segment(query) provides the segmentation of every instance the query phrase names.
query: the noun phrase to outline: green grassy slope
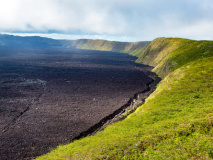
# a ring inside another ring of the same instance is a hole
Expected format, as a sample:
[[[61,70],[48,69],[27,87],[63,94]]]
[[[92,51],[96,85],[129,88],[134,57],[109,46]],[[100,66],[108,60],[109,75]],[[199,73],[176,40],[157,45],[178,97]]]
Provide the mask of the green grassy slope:
[[[153,70],[160,74],[164,78],[159,84],[156,90],[147,98],[145,103],[141,106],[133,113],[123,120],[106,127],[104,131],[99,132],[94,136],[87,137],[73,142],[64,146],[61,146],[47,154],[37,158],[38,159],[128,159],[213,159],[213,49],[213,42],[209,41],[194,41],[183,39],[167,39],[161,38],[153,41],[143,53],[137,61],[156,66]],[[175,61],[176,63],[171,63]]]
[[[122,52],[132,54],[130,55],[138,56],[143,52],[150,42],[149,41],[139,42],[118,42],[114,41],[98,40],[81,39],[79,40],[70,41],[71,45],[70,43],[69,47],[73,47],[81,49],[101,50],[106,51]]]
[[[207,57],[212,56],[213,50],[213,45],[212,41],[195,41],[186,39],[174,38],[158,38],[151,42],[151,43],[140,56],[136,62],[150,65],[155,67],[153,71],[157,73],[160,77],[164,77],[176,69],[182,66],[191,61],[193,61],[199,59],[203,57]]]

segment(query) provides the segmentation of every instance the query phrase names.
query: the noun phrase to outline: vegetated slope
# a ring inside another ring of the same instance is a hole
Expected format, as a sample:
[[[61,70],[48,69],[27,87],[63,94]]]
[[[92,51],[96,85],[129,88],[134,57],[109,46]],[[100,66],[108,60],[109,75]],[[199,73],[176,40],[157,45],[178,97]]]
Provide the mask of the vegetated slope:
[[[82,39],[78,39],[80,40],[74,40],[69,42],[72,44],[68,45],[68,47],[72,47],[82,49],[100,50],[106,51],[121,52],[128,53],[134,56],[138,56],[143,52],[150,42],[149,41],[137,42],[119,42],[115,41],[99,40],[94,40]]]
[[[156,67],[152,70],[155,72],[161,77],[163,78],[164,77],[176,69],[184,65],[189,62],[194,61],[201,58],[206,57],[212,56],[213,52],[213,45],[212,41],[196,41],[187,39],[175,38],[158,38],[153,41],[140,56],[136,62],[150,65]]]
[[[139,107],[136,111],[125,119],[106,127],[104,131],[99,132],[94,136],[84,138],[73,142],[64,146],[61,146],[49,153],[36,159],[127,159],[213,159],[213,62],[213,42],[209,41],[193,41],[182,39],[165,39],[164,38],[154,40],[137,61],[155,66],[154,71],[164,78],[160,83],[157,88],[146,100],[145,104]]]

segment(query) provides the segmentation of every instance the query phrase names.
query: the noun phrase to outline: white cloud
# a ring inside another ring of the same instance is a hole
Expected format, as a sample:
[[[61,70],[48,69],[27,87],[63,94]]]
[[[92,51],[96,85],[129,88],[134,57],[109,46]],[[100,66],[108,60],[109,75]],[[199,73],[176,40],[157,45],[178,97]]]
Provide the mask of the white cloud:
[[[0,32],[21,32],[44,33],[64,33],[59,35],[76,35],[92,37],[96,35],[103,38],[106,37],[112,37],[113,40],[117,35],[118,39],[125,37],[130,40],[151,40],[157,37],[163,36],[170,37],[181,37],[199,39],[205,38],[209,39],[213,39],[213,34],[210,28],[213,28],[213,0],[140,0],[0,0]]]

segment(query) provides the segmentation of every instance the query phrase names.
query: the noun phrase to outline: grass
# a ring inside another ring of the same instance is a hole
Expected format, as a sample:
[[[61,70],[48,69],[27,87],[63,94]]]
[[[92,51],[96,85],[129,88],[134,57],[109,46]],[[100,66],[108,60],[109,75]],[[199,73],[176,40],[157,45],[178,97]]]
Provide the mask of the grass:
[[[145,50],[140,56],[136,62],[150,65],[156,67],[152,70],[155,72],[161,77],[163,78],[170,73],[180,67],[188,63],[189,62],[194,61],[201,58],[213,56],[213,42],[211,41],[195,41],[186,39],[174,38],[158,38],[160,39],[155,39]]]
[[[167,72],[161,76],[165,78],[158,84],[157,89],[147,98],[145,103],[141,106],[133,113],[123,120],[106,127],[104,131],[98,132],[96,135],[77,140],[67,145],[61,146],[47,154],[37,158],[38,160],[55,159],[141,159],[213,159],[213,63],[213,57],[211,48],[212,42],[208,41],[193,41],[181,39],[165,39],[168,43],[159,49],[155,43],[163,44],[162,39],[158,39],[154,41],[154,46],[150,46],[143,52],[149,52],[152,59],[154,59],[162,53],[167,55],[161,55],[165,60],[156,59],[159,61],[155,65],[151,59],[146,57],[148,63],[148,61],[158,68],[157,72],[161,73],[166,66],[172,69],[164,71]],[[178,63],[175,66],[170,62],[174,60]],[[158,55],[153,50],[153,49],[158,50]],[[167,54],[163,49],[169,50]],[[151,53],[156,55],[151,56]],[[194,49],[196,46],[198,50]],[[160,62],[162,65],[158,66]],[[192,48],[195,52],[191,51]]]

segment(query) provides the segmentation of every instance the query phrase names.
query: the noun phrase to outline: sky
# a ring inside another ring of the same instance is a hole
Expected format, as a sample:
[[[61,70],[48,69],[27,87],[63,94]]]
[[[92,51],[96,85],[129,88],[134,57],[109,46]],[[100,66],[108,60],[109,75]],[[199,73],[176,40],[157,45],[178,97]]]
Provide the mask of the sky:
[[[213,40],[213,0],[0,0],[0,33],[4,33],[25,36],[37,35],[40,36],[58,39],[80,39],[84,38],[91,39],[103,39],[121,41],[149,41],[159,37],[178,37],[199,40]]]

